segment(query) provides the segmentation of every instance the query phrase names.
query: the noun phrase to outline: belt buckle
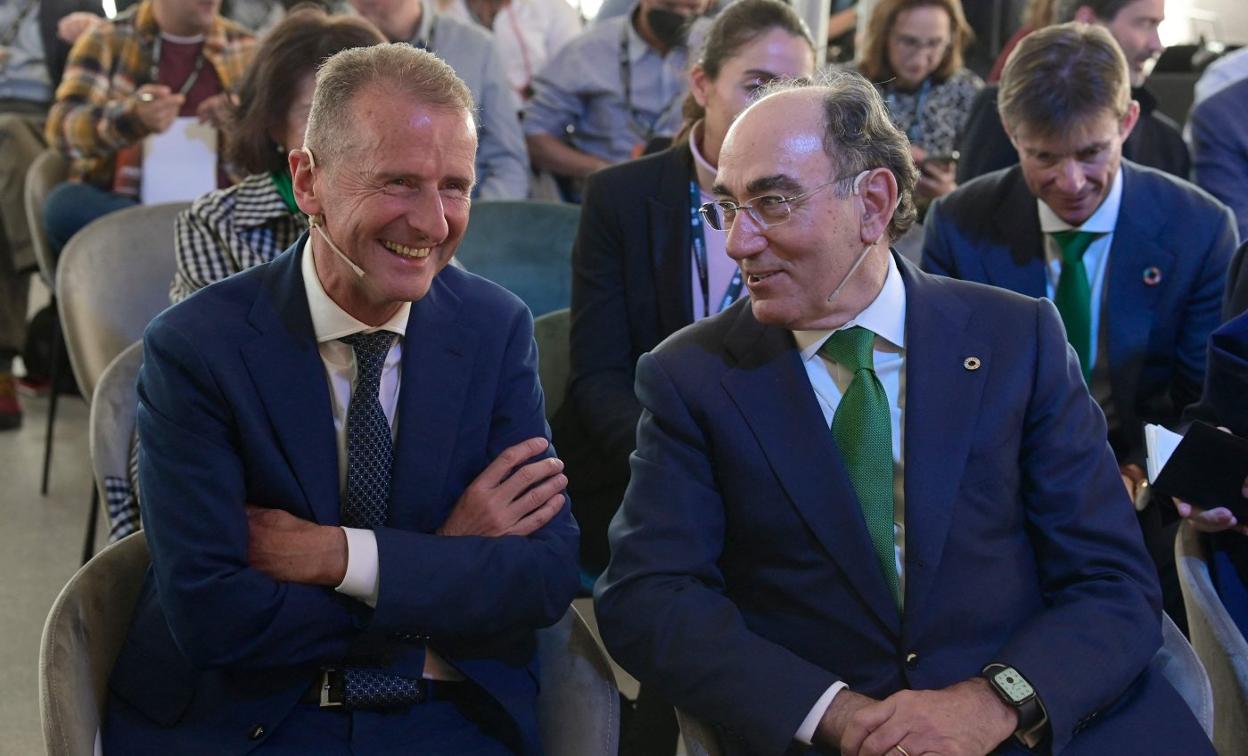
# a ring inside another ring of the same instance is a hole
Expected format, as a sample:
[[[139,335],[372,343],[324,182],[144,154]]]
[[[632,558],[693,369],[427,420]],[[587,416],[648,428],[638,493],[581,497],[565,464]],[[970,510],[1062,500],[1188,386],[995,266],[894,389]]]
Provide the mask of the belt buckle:
[[[319,704],[320,708],[335,708],[344,706],[344,701],[330,701],[330,696],[332,685],[330,676],[338,670],[326,669],[322,671]]]

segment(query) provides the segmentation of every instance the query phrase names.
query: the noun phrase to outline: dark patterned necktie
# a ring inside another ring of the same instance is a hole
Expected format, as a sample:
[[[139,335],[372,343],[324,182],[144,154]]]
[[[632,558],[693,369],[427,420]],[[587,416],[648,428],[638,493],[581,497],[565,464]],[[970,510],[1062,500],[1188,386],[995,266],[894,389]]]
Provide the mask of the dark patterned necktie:
[[[371,333],[358,333],[339,339],[352,347],[356,358],[357,375],[347,413],[346,432],[347,464],[346,489],[341,509],[341,523],[346,527],[373,528],[384,525],[387,519],[392,451],[391,429],[380,402],[380,379],[386,356],[395,337],[392,332],[378,331]]]

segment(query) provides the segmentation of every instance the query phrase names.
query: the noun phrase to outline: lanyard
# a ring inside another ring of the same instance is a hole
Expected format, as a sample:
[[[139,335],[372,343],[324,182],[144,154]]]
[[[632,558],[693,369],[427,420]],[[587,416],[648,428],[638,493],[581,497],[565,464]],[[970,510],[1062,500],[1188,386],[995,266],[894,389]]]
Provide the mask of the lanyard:
[[[701,197],[696,180],[690,180],[691,213],[691,237],[692,249],[699,277],[704,317],[710,315],[709,271],[703,222],[699,210]],[[738,266],[715,312],[720,312],[735,302],[739,296],[742,288],[742,274]]]
[[[915,116],[912,124],[906,131],[909,140],[913,145],[917,143],[922,134],[922,124],[925,104],[931,89],[931,81],[930,76],[922,82],[916,94]],[[891,92],[885,97],[891,111],[895,111],[897,99],[895,93]]]
[[[507,14],[513,33],[517,40],[521,55],[521,61],[524,68],[525,82],[519,93],[522,100],[527,98],[526,93],[529,89],[533,75],[528,47],[516,16],[515,5],[509,4],[500,11]]]
[[[621,28],[619,48],[619,70],[626,108],[629,112],[629,128],[643,144],[650,141],[656,134],[657,126],[663,117],[681,97],[683,92],[679,92],[646,124],[642,110],[634,104],[632,98],[632,78],[631,61],[629,57],[629,37],[628,33],[630,22],[626,19]]]
[[[185,96],[194,85],[199,77],[205,60],[202,44],[196,58],[194,68],[178,91],[179,95]],[[153,47],[151,64],[149,70],[149,80],[154,83],[159,82],[160,61],[162,52],[162,37],[158,32]]]

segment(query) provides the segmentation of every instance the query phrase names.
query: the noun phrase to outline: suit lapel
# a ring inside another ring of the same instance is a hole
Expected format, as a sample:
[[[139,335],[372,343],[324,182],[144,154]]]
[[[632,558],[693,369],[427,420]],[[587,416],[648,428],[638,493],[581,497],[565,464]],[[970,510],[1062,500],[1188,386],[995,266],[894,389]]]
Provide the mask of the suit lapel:
[[[1137,172],[1124,162],[1122,201],[1107,262],[1104,299],[1100,315],[1107,325],[1108,344],[1103,345],[1110,362],[1110,375],[1114,377],[1113,394],[1124,401],[1135,395],[1135,386],[1140,367],[1138,356],[1146,353],[1157,303],[1164,286],[1145,284],[1145,271],[1155,267],[1163,284],[1171,273],[1175,260],[1173,250],[1164,248],[1156,243],[1157,230],[1166,216],[1153,197],[1143,189]]]
[[[427,296],[413,303],[403,344],[401,384],[397,416],[397,429],[388,526],[431,533],[442,523],[446,513],[430,505],[445,488],[449,465],[470,382],[473,359],[477,345],[477,336],[457,318],[461,302],[445,281],[445,277],[463,274],[449,269],[438,275]]]
[[[1002,179],[1004,198],[994,214],[993,223],[996,235],[993,245],[1004,249],[994,249],[983,257],[986,279],[986,283],[1037,298],[1045,296],[1044,244],[1035,197],[1031,194],[1021,176],[1021,170],[1016,166]]]
[[[659,335],[671,333],[693,321],[692,276],[690,261],[690,217],[689,182],[693,172],[688,145],[682,142],[668,150],[668,159],[660,180],[661,194],[647,198],[648,240],[655,277],[654,283],[659,311]]]
[[[906,617],[914,617],[928,595],[939,566],[950,525],[955,496],[969,454],[985,382],[994,370],[1007,370],[1009,366],[995,366],[987,344],[965,333],[971,312],[958,300],[938,292],[939,282],[898,258],[906,289],[906,320],[904,432],[903,436],[905,511]],[[978,358],[980,367],[968,369],[966,359]]]
[[[738,320],[726,339],[726,346],[739,362],[723,376],[722,383],[755,435],[782,488],[818,541],[838,564],[859,595],[895,637],[900,634],[900,617],[878,563],[851,483],[804,370],[798,350],[788,330],[758,324],[747,303],[739,306]]]
[[[306,233],[288,250],[270,264],[264,283],[249,314],[249,320],[261,335],[242,347],[242,355],[281,449],[303,492],[313,519],[320,524],[338,524],[339,517],[337,448],[333,429],[332,412],[324,366],[317,347],[301,272],[301,259]]]

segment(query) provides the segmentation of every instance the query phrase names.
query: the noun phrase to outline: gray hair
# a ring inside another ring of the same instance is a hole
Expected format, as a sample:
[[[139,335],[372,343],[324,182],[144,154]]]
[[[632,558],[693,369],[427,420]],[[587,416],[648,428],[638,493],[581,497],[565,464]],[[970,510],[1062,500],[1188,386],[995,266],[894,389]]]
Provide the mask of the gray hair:
[[[760,94],[759,99],[781,91],[812,87],[822,90],[821,104],[824,123],[823,147],[838,175],[844,179],[833,188],[843,196],[851,191],[854,178],[863,171],[879,168],[890,170],[896,180],[898,192],[897,203],[888,227],[889,240],[899,239],[916,220],[917,213],[912,194],[918,178],[908,139],[894,124],[886,105],[875,87],[856,71],[830,70],[817,74],[813,80],[803,79],[772,82]]]
[[[1002,121],[1011,134],[1021,126],[1044,136],[1063,134],[1106,111],[1119,118],[1126,114],[1131,102],[1130,77],[1126,59],[1116,41],[1104,27],[1073,22],[1049,27],[1033,32],[1022,39],[1008,58],[1001,77],[998,98],[998,110]]]
[[[405,43],[392,43],[345,50],[332,55],[317,70],[315,87],[305,138],[305,146],[315,154],[319,164],[334,163],[350,142],[342,136],[353,133],[353,103],[356,95],[371,86],[385,87],[397,95],[435,108],[462,109],[475,116],[475,106],[469,89],[450,66],[434,55]]]

